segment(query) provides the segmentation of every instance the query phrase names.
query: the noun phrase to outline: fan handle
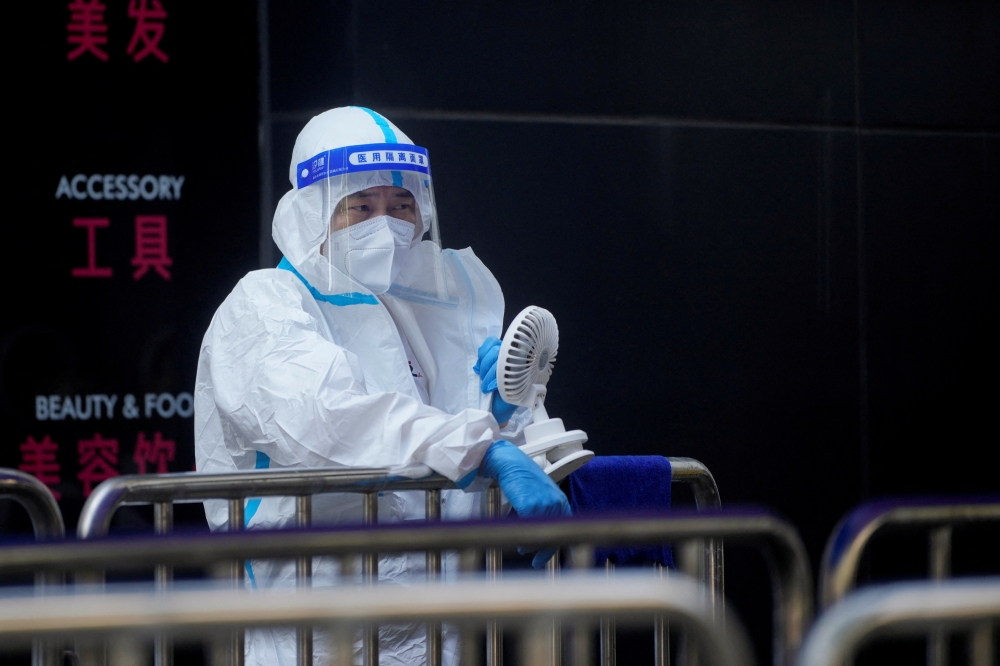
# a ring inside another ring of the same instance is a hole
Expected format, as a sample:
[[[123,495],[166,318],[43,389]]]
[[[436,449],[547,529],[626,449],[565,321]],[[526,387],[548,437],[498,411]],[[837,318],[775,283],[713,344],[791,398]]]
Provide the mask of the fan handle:
[[[533,384],[528,396],[532,407],[533,422],[538,423],[550,419],[544,406],[544,401],[547,394],[546,386],[539,384]]]

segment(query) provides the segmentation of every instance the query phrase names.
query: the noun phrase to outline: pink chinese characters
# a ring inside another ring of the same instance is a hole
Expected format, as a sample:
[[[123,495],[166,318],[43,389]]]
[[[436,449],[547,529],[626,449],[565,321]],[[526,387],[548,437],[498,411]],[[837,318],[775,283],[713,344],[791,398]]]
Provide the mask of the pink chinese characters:
[[[96,485],[110,478],[120,476],[115,466],[118,462],[118,441],[113,439],[105,439],[96,432],[92,440],[82,440],[78,442],[79,463],[82,469],[77,475],[78,479],[83,483],[85,498],[89,496]]]
[[[169,60],[169,56],[160,49],[159,45],[165,30],[165,21],[167,14],[158,0],[130,0],[128,10],[128,17],[136,19],[135,28],[127,49],[127,54],[132,55],[134,61],[138,62],[151,54],[165,64]],[[136,49],[141,40],[142,46]]]
[[[140,432],[137,439],[133,460],[137,465],[139,474],[153,473],[147,469],[147,465],[152,463],[156,465],[155,473],[160,474],[169,473],[167,463],[174,460],[176,449],[175,441],[162,439],[162,433],[156,430],[151,443],[146,437],[144,433]]]
[[[61,494],[53,488],[61,482],[60,474],[60,466],[56,457],[58,449],[58,444],[52,441],[48,435],[44,436],[41,441],[37,441],[29,435],[26,442],[21,444],[22,462],[19,466],[19,470],[32,474],[48,487],[56,500],[61,499]]]
[[[108,27],[104,20],[104,12],[107,7],[98,0],[74,0],[67,5],[70,12],[70,22],[67,26],[67,43],[76,48],[67,53],[67,60],[72,61],[87,53],[92,55],[102,61],[108,61],[108,54],[100,48],[108,42],[107,36]]]
[[[173,262],[168,254],[167,245],[167,216],[140,215],[135,217],[135,255],[130,262],[138,269],[133,274],[133,279],[138,280],[152,268],[165,280],[169,280],[171,276],[168,268]]]

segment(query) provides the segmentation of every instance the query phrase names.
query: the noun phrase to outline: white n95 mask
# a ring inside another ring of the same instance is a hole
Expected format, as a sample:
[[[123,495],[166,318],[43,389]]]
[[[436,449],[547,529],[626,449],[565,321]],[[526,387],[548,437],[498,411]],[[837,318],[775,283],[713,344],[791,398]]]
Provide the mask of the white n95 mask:
[[[412,241],[416,225],[412,223],[387,216],[379,216],[334,232],[330,238],[332,245],[331,258],[335,267],[377,295],[385,293],[399,274],[402,264],[402,260]]]

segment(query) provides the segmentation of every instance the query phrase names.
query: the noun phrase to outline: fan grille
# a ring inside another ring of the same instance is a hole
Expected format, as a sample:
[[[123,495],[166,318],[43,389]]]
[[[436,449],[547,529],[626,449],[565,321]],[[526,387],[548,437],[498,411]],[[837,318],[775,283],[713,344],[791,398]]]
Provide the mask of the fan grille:
[[[507,403],[530,407],[531,387],[535,384],[545,385],[551,376],[558,349],[558,330],[555,319],[549,311],[536,306],[529,306],[518,315],[508,328],[501,346],[499,361],[500,378],[499,385],[501,396]]]

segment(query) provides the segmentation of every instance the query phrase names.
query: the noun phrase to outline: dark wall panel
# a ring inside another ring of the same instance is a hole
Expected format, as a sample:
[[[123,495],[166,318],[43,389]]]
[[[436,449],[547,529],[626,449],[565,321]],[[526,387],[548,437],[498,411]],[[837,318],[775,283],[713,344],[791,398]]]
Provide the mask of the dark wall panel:
[[[350,103],[353,92],[354,61],[353,57],[354,41],[352,2],[345,0],[282,0],[269,3],[270,54],[271,108],[276,112],[333,107]]]
[[[881,0],[860,3],[861,67],[861,117],[866,124],[881,125],[1000,129],[1000,4],[994,0]]]
[[[878,494],[997,491],[996,468],[977,462],[997,448],[996,416],[998,392],[993,378],[1000,372],[994,319],[1000,290],[997,277],[1000,204],[1000,139],[913,137],[869,137],[864,141],[866,258],[869,299],[870,398],[873,493]]]
[[[854,116],[852,3],[845,1],[788,4],[771,0],[731,0],[619,3],[479,2],[453,3],[382,0],[357,4],[356,101],[386,107],[533,113],[691,116],[701,118],[846,123]]]

